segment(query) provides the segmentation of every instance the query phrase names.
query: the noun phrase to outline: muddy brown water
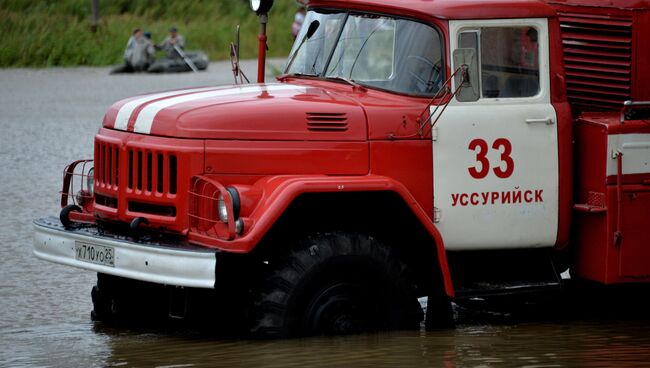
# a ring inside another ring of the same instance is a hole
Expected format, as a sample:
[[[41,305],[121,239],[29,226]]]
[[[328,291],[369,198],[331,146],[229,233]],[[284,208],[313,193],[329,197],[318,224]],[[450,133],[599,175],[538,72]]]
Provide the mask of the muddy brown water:
[[[211,64],[209,71],[196,74],[109,76],[106,68],[42,69],[0,69],[0,269],[0,367],[187,367],[210,366],[237,367],[338,367],[408,367],[650,367],[650,308],[636,308],[633,314],[624,306],[635,304],[644,299],[621,301],[613,311],[597,302],[584,303],[564,314],[565,305],[577,303],[564,297],[554,297],[550,303],[553,314],[542,307],[531,314],[515,317],[520,307],[514,306],[496,312],[478,307],[457,309],[457,328],[434,331],[413,331],[370,334],[356,336],[272,341],[252,341],[217,337],[182,326],[171,329],[111,327],[90,321],[90,289],[95,279],[94,273],[40,261],[32,255],[32,219],[42,215],[57,215],[62,169],[71,160],[92,157],[92,139],[108,106],[116,100],[144,92],[186,87],[230,83],[229,63]],[[246,63],[245,70],[254,78],[254,64]]]

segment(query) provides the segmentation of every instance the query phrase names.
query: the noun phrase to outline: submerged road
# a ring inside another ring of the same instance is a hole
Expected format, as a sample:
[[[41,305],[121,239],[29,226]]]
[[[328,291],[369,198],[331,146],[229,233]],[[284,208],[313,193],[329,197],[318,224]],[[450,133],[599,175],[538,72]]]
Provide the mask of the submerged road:
[[[90,289],[96,279],[93,273],[40,261],[32,255],[32,219],[44,215],[57,215],[63,166],[74,160],[92,157],[93,137],[107,108],[116,100],[142,93],[169,89],[233,83],[229,62],[212,63],[207,72],[157,75],[108,75],[108,68],[0,69],[0,256],[0,367],[94,367],[117,366],[135,367],[254,366],[277,367],[305,366],[442,367],[599,367],[626,366],[647,367],[650,361],[650,322],[646,312],[628,314],[624,300],[614,314],[594,303],[580,306],[585,309],[563,314],[565,299],[559,298],[524,318],[511,310],[470,312],[458,307],[458,326],[454,329],[430,332],[420,331],[281,341],[239,341],[207,336],[185,328],[166,330],[154,329],[112,328],[90,322]],[[250,79],[255,79],[255,62],[242,63]],[[273,64],[280,68],[283,61],[274,60]]]

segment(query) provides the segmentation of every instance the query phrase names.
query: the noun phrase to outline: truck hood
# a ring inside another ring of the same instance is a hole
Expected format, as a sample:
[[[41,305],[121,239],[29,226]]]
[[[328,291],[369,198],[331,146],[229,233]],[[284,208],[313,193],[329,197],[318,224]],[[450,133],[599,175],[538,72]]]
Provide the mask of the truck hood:
[[[107,128],[151,135],[183,138],[216,139],[321,141],[325,140],[348,141],[364,141],[367,137],[367,123],[363,108],[354,100],[341,94],[316,87],[310,87],[281,83],[269,84],[254,84],[241,86],[209,87],[172,91],[135,97],[117,102],[109,110],[104,117],[103,126]]]

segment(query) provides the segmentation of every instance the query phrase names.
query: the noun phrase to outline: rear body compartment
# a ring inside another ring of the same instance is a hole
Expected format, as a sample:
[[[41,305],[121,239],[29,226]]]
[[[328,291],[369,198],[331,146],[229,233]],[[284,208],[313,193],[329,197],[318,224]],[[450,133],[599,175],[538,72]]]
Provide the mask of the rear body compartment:
[[[605,283],[636,282],[650,282],[650,237],[650,144],[650,122],[641,120],[621,122],[618,114],[587,115],[575,122],[575,157],[576,163],[574,221],[575,265],[572,272],[577,276]]]

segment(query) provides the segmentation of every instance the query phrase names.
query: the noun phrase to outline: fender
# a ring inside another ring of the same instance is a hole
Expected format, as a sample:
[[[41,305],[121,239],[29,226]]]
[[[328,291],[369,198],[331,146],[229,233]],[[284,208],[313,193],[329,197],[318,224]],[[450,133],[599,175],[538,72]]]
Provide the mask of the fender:
[[[245,224],[245,229],[242,235],[228,240],[205,235],[193,227],[188,234],[190,241],[206,246],[221,249],[228,252],[239,253],[246,253],[251,252],[278,219],[299,195],[307,193],[379,192],[389,191],[398,194],[434,240],[446,294],[451,297],[455,295],[449,270],[442,236],[425,212],[404,185],[389,177],[376,175],[358,176],[290,175],[263,177],[252,186],[259,195],[259,199],[250,214],[242,214]],[[211,177],[207,180],[214,181],[215,177]]]

